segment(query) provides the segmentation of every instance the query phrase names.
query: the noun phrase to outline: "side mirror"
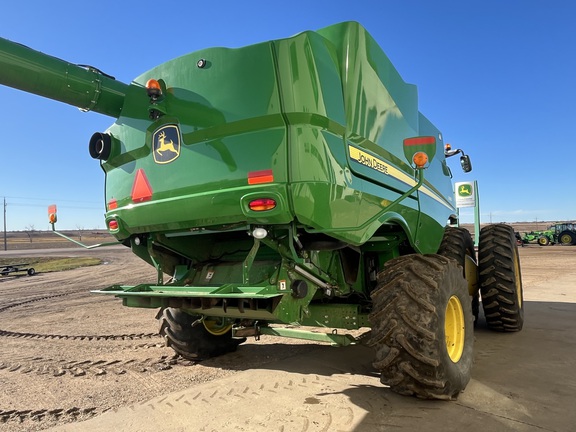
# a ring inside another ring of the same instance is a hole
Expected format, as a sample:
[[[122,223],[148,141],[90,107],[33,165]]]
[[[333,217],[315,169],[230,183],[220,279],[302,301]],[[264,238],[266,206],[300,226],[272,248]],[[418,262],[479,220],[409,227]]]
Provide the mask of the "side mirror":
[[[446,158],[454,156],[457,154],[461,154],[460,161],[462,169],[466,173],[471,172],[472,168],[470,157],[464,153],[461,149],[452,149],[450,144],[446,144],[444,153]]]
[[[470,172],[472,169],[470,158],[468,155],[462,155],[460,158],[460,163],[463,171],[466,173]]]

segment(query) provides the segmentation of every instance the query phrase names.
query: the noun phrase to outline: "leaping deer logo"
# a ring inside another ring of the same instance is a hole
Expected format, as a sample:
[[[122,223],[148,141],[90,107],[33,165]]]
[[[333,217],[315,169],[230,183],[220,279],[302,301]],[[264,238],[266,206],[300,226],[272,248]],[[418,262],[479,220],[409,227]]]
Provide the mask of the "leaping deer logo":
[[[460,196],[469,196],[472,194],[471,190],[470,185],[460,185],[459,192],[458,192]]]
[[[155,132],[153,136],[153,154],[155,162],[159,164],[166,164],[171,162],[179,156],[180,152],[180,132],[178,126],[174,125],[166,125]]]
[[[156,152],[162,156],[164,151],[169,151],[173,153],[177,153],[179,152],[175,149],[174,144],[172,140],[167,140],[166,142],[166,133],[163,131],[159,133],[158,138],[158,142],[159,144],[157,148],[156,147]]]

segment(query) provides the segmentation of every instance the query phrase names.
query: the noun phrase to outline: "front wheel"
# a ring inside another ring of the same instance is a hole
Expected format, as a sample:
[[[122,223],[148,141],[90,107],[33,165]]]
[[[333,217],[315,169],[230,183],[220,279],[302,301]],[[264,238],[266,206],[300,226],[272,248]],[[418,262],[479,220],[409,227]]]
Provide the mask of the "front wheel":
[[[548,237],[546,236],[542,236],[538,238],[538,244],[541,246],[548,246],[550,243],[550,241]]]
[[[225,354],[236,350],[238,345],[246,340],[245,338],[232,338],[232,325],[223,319],[207,317],[203,319],[199,316],[191,315],[177,308],[162,308],[157,315],[159,322],[159,334],[164,337],[167,346],[171,347],[176,353],[189,360],[198,361]]]
[[[462,270],[454,260],[438,255],[409,255],[389,260],[378,276],[378,286],[371,295],[373,302],[373,309],[369,317],[372,328],[371,343],[377,352],[374,367],[381,372],[381,382],[397,393],[429,399],[455,399],[469,382],[473,357],[473,320],[470,298]]]

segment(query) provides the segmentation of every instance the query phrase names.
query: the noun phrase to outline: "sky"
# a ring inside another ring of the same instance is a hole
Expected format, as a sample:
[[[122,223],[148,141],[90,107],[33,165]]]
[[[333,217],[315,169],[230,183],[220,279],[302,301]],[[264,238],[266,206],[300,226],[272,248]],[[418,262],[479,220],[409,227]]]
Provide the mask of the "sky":
[[[361,23],[377,41],[406,82],[417,85],[420,111],[441,130],[445,141],[471,156],[473,172],[462,174],[456,157],[449,161],[456,181],[478,181],[481,222],[552,221],[576,220],[574,148],[576,119],[576,3],[572,0],[535,1],[531,0],[358,0],[226,1],[194,2],[108,1],[91,2],[30,0],[3,4],[0,36],[73,63],[90,64],[126,83],[157,65],[178,56],[209,47],[238,47],[291,36],[306,30],[316,30],[335,23],[352,20]],[[112,118],[0,86],[0,210],[5,197],[7,231],[49,229],[47,205],[58,204],[59,229],[104,229],[104,175],[98,163],[88,155],[88,140],[94,132],[106,130],[113,122]],[[473,209],[460,209],[462,223],[473,222]]]

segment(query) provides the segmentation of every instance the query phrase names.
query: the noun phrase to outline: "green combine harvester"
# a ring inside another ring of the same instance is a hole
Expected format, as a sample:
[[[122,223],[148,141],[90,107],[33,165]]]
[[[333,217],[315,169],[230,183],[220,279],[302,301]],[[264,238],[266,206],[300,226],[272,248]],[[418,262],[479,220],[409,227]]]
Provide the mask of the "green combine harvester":
[[[201,360],[233,351],[247,336],[276,335],[347,345],[358,341],[344,331],[371,327],[369,342],[374,348],[374,366],[380,373],[382,382],[398,393],[426,398],[455,399],[470,379],[473,356],[473,328],[481,297],[487,325],[495,331],[520,331],[523,324],[523,304],[520,266],[514,231],[508,225],[488,225],[480,233],[478,258],[469,232],[458,227],[449,157],[459,154],[462,168],[470,172],[470,159],[459,149],[446,148],[441,132],[419,111],[416,86],[405,83],[373,38],[357,23],[350,22],[238,49],[212,48],[173,59],[124,84],[92,67],[78,66],[2,39],[0,43],[0,83],[116,118],[108,130],[95,133],[89,141],[89,154],[100,162],[105,175],[105,221],[110,234],[157,270],[157,282],[131,286],[117,285],[95,292],[120,297],[126,307],[158,308],[159,331],[173,350],[186,359]],[[56,208],[49,217],[56,222]]]

